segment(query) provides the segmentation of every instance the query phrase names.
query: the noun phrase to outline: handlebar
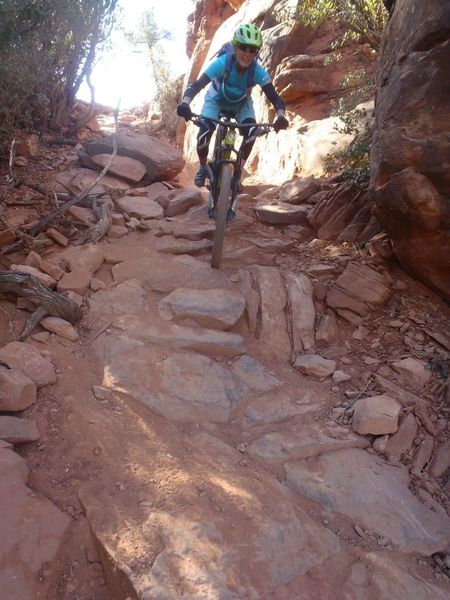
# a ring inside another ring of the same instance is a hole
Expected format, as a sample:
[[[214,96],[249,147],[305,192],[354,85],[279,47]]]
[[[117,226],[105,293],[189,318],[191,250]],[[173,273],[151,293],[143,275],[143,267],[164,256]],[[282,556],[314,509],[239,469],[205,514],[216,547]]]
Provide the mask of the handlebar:
[[[206,119],[219,125],[223,125],[231,129],[252,128],[256,129],[255,133],[246,140],[246,144],[247,144],[255,140],[256,138],[267,134],[274,129],[274,125],[269,123],[240,123],[230,120],[235,117],[224,115],[220,116],[219,119],[215,119],[208,117],[203,117],[197,113],[192,113],[190,121],[197,126],[201,126],[202,120]]]

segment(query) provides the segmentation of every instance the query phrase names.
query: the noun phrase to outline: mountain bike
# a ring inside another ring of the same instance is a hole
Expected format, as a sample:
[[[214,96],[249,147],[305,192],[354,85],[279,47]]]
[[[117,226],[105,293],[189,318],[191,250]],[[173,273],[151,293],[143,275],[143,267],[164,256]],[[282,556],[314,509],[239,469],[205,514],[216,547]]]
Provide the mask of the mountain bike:
[[[218,120],[207,118],[217,124],[215,140],[212,157],[208,162],[209,184],[205,186],[209,189],[208,210],[209,217],[215,219],[215,230],[212,253],[211,264],[212,268],[219,268],[221,262],[226,225],[235,215],[239,190],[241,172],[240,168],[241,160],[241,155],[245,145],[251,142],[256,138],[267,134],[273,130],[273,125],[265,123],[249,123],[239,124],[231,113],[221,112]],[[238,150],[235,146],[239,130],[245,128],[253,128],[245,143],[241,143]],[[200,126],[203,118],[199,115],[193,113],[191,120],[195,125]]]

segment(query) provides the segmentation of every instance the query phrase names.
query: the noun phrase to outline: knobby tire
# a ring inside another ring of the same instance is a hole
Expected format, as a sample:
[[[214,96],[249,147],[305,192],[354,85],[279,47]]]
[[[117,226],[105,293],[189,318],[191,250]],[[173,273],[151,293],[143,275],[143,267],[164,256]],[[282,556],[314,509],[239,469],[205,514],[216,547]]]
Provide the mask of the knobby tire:
[[[221,169],[220,176],[220,187],[216,204],[216,221],[211,263],[212,268],[219,268],[221,262],[226,224],[227,213],[230,203],[231,182],[233,169],[232,164],[224,164]]]

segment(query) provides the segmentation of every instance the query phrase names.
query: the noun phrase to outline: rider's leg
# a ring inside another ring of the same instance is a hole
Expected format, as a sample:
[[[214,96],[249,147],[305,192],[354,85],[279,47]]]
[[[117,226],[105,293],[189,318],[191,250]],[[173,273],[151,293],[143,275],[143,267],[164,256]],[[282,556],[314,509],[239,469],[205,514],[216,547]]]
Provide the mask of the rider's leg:
[[[203,187],[206,179],[209,175],[207,164],[207,160],[209,148],[209,144],[215,128],[215,124],[207,119],[204,119],[200,125],[197,140],[197,150],[200,166],[194,180],[195,185],[199,187]]]

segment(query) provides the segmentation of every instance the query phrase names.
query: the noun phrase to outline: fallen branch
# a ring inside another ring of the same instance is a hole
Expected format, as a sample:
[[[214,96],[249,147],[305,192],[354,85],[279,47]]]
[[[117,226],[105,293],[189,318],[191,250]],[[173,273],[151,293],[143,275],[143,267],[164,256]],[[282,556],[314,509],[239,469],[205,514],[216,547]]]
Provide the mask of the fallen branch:
[[[89,193],[99,182],[109,170],[117,153],[118,121],[118,107],[114,111],[115,130],[113,137],[113,152],[108,162],[100,173],[88,187],[81,193],[53,211],[37,222],[32,224],[29,230],[30,235],[35,235],[47,228],[48,225],[58,216],[63,213],[69,208],[79,203],[87,197]]]
[[[111,209],[109,205],[104,204],[100,206],[99,211],[100,216],[98,222],[87,229],[79,239],[73,242],[73,245],[80,245],[86,243],[96,243],[105,235],[112,223]]]
[[[19,336],[19,340],[26,338],[29,334],[44,317],[48,315],[59,317],[73,324],[81,320],[82,316],[81,308],[74,302],[65,296],[57,292],[52,291],[47,288],[35,277],[27,273],[13,272],[0,272],[0,292],[16,294],[29,300],[38,306],[29,319]]]

